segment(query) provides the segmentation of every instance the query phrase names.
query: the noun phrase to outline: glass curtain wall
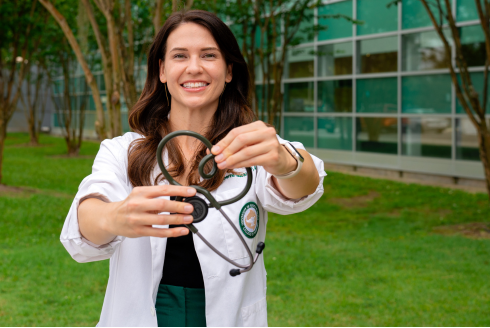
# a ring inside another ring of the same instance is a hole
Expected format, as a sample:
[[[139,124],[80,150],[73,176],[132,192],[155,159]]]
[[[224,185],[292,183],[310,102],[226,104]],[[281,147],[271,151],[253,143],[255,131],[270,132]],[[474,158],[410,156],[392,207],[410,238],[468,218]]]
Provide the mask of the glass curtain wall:
[[[475,161],[479,161],[479,155],[476,131],[456,98],[447,63],[448,59],[454,58],[454,52],[447,54],[424,9],[419,0],[405,0],[397,5],[386,6],[387,0],[330,0],[317,9],[318,23],[328,27],[317,35],[314,41],[299,45],[289,50],[284,79],[284,108],[282,134],[286,139],[301,141],[309,148],[371,154],[393,155],[402,158],[418,158]],[[480,95],[483,88],[483,75],[485,59],[485,43],[473,0],[453,0],[451,9],[456,16],[464,52],[470,66],[472,79]],[[327,16],[336,14],[346,15],[364,23],[355,26],[347,20]],[[490,120],[490,102],[487,111]],[[445,34],[450,37],[449,29]]]

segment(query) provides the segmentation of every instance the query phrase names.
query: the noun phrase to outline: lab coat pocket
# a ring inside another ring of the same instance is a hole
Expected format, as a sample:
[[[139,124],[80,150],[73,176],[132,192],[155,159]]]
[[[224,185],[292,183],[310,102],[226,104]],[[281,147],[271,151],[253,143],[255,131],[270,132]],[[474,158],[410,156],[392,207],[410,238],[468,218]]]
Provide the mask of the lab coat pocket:
[[[251,252],[255,255],[255,250],[257,243],[257,238],[260,221],[260,213],[259,206],[255,198],[255,194],[252,187],[247,195],[237,202],[227,206],[223,206],[223,210],[229,217],[237,231],[242,236]],[[242,243],[235,230],[227,221],[224,217],[221,218],[225,235],[229,256],[233,260],[244,259],[244,265],[249,263],[247,251]],[[237,188],[226,192],[231,196],[237,195],[243,188]]]
[[[241,313],[243,322],[243,326],[248,327],[268,327],[267,318],[267,305],[265,297],[257,302],[249,306],[241,308]]]

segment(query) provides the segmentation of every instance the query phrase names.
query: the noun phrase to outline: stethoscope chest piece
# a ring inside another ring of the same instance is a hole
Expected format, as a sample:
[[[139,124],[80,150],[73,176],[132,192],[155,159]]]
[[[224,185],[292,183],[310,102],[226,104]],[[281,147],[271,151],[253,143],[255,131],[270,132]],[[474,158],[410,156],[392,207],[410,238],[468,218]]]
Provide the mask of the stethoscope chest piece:
[[[208,213],[208,206],[206,202],[202,199],[196,196],[192,196],[194,197],[189,197],[182,200],[182,201],[190,204],[193,206],[194,210],[191,214],[193,217],[193,223],[198,223],[204,220],[206,217]]]

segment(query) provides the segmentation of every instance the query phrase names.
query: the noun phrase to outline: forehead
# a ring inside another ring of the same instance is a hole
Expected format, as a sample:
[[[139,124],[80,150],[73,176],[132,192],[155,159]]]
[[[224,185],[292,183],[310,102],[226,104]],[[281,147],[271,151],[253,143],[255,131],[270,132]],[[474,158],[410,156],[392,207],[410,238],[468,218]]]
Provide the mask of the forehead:
[[[214,38],[208,29],[200,25],[193,23],[185,23],[178,26],[175,30],[171,32],[167,40],[167,51],[171,51],[173,48],[177,48],[198,49],[204,48],[213,47],[219,48]]]

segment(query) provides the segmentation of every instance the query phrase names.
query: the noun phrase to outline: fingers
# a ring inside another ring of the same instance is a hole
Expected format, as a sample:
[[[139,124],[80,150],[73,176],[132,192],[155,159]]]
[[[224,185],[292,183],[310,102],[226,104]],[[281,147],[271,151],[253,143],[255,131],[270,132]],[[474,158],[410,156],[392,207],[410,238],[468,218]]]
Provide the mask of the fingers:
[[[137,220],[137,224],[142,226],[163,225],[175,225],[188,224],[192,223],[193,219],[192,215],[176,214],[165,215],[161,214],[160,215],[154,214],[142,214]]]
[[[236,153],[245,147],[250,146],[256,144],[260,142],[264,139],[262,135],[256,131],[252,132],[244,133],[237,136],[223,152],[215,157],[215,160],[218,164],[228,159],[229,156]]]
[[[256,158],[247,159],[241,162],[239,162],[228,168],[232,169],[234,168],[251,167],[255,165],[263,166],[262,165],[264,164],[261,163],[266,163],[270,161],[270,156],[268,153],[255,157]]]
[[[218,155],[229,146],[236,137],[242,134],[262,129],[266,127],[265,123],[261,121],[256,121],[256,122],[235,128],[228,133],[227,136],[217,143],[211,150],[214,155]]]
[[[219,169],[229,168],[233,168],[244,167],[236,165],[242,162],[253,160],[254,164],[252,165],[259,165],[259,163],[256,163],[256,157],[264,154],[268,153],[269,149],[267,146],[268,145],[260,144],[246,147],[242,149],[238,152],[230,156],[222,162],[217,165]]]
[[[194,196],[196,192],[196,189],[184,186],[164,185],[160,185],[156,186],[135,187],[132,192],[146,198],[153,198],[161,196],[180,196],[185,197]]]
[[[189,232],[188,228],[180,227],[165,229],[149,227],[142,227],[140,231],[140,235],[143,236],[147,236],[164,238],[169,237],[177,237],[185,235],[187,235]]]
[[[149,199],[144,201],[140,203],[140,209],[141,211],[158,213],[163,212],[178,213],[189,214],[193,212],[193,207],[191,204],[183,202],[173,201],[167,199],[157,198]]]

